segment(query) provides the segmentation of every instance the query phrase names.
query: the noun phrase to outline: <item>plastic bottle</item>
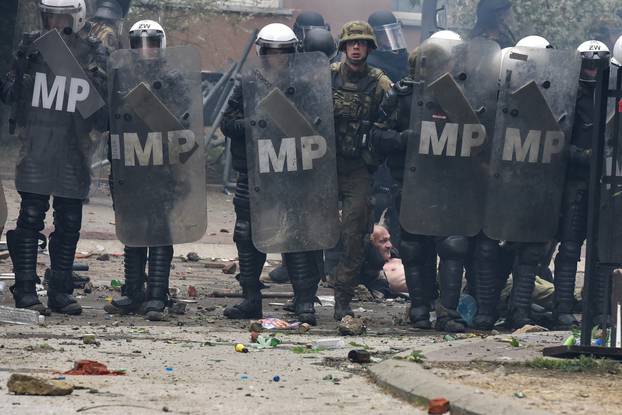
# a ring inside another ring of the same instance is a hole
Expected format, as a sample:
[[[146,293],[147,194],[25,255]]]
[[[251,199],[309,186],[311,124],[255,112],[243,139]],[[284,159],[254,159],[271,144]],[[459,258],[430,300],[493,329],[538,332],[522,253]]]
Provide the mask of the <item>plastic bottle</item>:
[[[477,313],[477,303],[473,296],[466,294],[461,295],[457,311],[458,311],[462,318],[467,324],[469,326],[471,326],[475,317]]]

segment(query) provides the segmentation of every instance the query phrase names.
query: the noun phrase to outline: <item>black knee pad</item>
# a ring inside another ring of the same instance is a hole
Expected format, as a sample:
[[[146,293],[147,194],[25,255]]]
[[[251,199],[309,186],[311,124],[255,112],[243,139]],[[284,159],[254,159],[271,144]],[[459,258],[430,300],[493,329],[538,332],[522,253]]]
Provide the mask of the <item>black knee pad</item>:
[[[53,202],[54,216],[54,221],[55,229],[63,233],[70,234],[76,234],[80,232],[82,219],[82,211],[83,201],[78,199],[74,199],[55,197]]]
[[[517,260],[519,264],[526,265],[537,265],[540,261],[543,256],[545,250],[546,244],[535,244],[525,243],[518,246]]]
[[[49,209],[49,196],[24,192],[20,192],[21,200],[19,215],[17,221],[17,227],[35,232],[39,232],[45,228],[44,222],[46,213]]]
[[[565,262],[575,262],[575,263],[580,261],[581,249],[582,243],[573,241],[561,241],[558,254],[556,258],[556,263],[559,259]]]
[[[400,254],[404,264],[424,264],[428,258],[428,251],[425,237],[410,234],[403,230],[402,233],[402,237],[400,249]]]
[[[236,244],[243,246],[253,246],[252,237],[252,230],[251,226],[250,221],[246,220],[242,220],[238,218],[235,225],[233,239]]]
[[[437,248],[438,254],[441,259],[464,259],[468,256],[469,250],[469,241],[468,237],[460,236],[450,236],[441,239],[437,241]]]

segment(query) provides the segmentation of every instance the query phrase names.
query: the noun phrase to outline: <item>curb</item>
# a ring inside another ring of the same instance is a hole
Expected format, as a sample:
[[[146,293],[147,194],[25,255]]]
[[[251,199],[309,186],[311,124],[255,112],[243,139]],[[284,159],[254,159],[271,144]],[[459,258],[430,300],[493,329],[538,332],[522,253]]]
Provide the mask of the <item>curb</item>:
[[[416,363],[402,360],[390,359],[369,368],[369,372],[372,378],[378,385],[401,398],[418,405],[427,406],[429,400],[442,397],[450,401],[450,414],[458,415],[550,415],[550,412],[534,409],[528,409],[507,398],[501,398],[494,394],[482,391],[469,386],[448,383],[443,379],[431,373],[420,365]]]

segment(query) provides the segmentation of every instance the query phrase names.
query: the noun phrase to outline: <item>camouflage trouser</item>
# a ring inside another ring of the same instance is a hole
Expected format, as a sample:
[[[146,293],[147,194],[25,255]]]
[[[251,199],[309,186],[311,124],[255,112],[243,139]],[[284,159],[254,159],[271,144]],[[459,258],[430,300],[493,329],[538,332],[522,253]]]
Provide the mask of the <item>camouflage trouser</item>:
[[[360,168],[346,174],[340,174],[338,178],[339,191],[342,202],[341,229],[341,241],[343,245],[343,250],[335,274],[335,294],[349,301],[354,293],[355,281],[364,259],[365,243],[365,238],[371,231],[370,217],[371,213],[370,199],[371,195],[371,175],[366,168]]]

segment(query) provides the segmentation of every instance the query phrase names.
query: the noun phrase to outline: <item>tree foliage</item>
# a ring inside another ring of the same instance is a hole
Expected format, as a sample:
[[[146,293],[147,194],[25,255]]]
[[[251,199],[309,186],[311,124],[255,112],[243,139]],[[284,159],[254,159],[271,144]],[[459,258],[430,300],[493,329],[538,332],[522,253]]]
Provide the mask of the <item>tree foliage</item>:
[[[513,18],[510,25],[517,38],[535,34],[543,36],[559,48],[574,48],[586,40],[601,37],[608,28],[614,36],[622,25],[622,3],[617,0],[513,0]],[[448,6],[448,27],[457,28],[464,32],[474,26],[476,15],[476,7],[479,0],[447,0]]]

